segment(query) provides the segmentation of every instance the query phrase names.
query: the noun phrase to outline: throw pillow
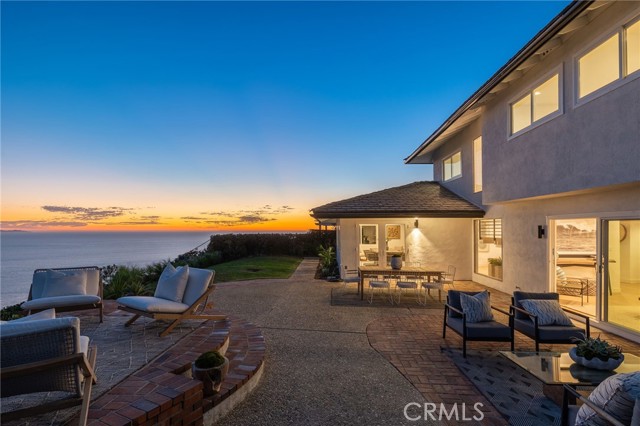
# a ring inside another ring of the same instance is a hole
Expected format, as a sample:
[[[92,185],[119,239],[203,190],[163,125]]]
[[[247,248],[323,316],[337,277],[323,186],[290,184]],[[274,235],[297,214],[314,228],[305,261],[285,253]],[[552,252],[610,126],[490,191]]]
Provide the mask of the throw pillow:
[[[494,319],[491,309],[489,293],[486,290],[475,295],[469,295],[464,293],[460,293],[460,300],[463,312],[465,313],[467,322],[472,323],[491,321]]]
[[[570,319],[561,308],[559,302],[556,300],[523,299],[521,303],[524,309],[538,317],[538,326],[556,325],[571,326],[573,325]]]
[[[55,271],[50,269],[46,271],[46,279],[43,292],[41,297],[51,297],[77,295],[86,295],[86,270],[70,271]]]
[[[159,298],[181,303],[186,287],[188,279],[189,270],[188,266],[180,267],[177,270],[172,264],[168,263],[161,275],[158,282],[154,296]]]
[[[590,394],[589,399],[591,401],[613,417],[617,419],[624,424],[631,424],[636,399],[640,397],[640,372],[635,372],[626,374],[617,374],[607,378]],[[592,409],[584,403],[577,414],[575,426],[601,426],[608,425],[609,423],[600,418]]]

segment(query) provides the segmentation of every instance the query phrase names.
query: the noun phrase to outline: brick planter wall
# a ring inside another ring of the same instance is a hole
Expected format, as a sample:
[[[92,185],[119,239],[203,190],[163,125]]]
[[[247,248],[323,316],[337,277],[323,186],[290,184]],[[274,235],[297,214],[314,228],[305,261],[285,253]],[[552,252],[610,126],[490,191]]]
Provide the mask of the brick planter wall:
[[[265,350],[264,339],[260,330],[252,324],[238,318],[231,317],[226,321],[215,322],[207,321],[163,354],[98,398],[90,405],[88,424],[117,426],[132,425],[202,425],[204,412],[213,410],[250,380],[262,367]],[[211,397],[203,398],[203,383],[182,374],[190,370],[192,362],[203,352],[216,349],[223,351],[228,344],[226,355],[230,361],[229,373],[219,393]]]

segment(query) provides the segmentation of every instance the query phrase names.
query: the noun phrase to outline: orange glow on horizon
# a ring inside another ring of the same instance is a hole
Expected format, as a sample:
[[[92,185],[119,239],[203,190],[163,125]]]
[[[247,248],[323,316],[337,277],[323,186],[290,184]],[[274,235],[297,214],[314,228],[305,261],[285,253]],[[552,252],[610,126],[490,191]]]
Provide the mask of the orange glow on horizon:
[[[107,232],[111,231],[120,232],[125,231],[138,232],[142,231],[161,232],[224,232],[228,233],[239,232],[302,232],[316,228],[315,221],[307,212],[294,212],[283,214],[276,218],[266,218],[255,223],[240,222],[236,225],[217,225],[203,221],[199,224],[177,218],[166,218],[162,216],[157,216],[156,223],[134,223],[136,220],[130,220],[131,223],[120,223],[127,221],[121,218],[87,222],[81,226],[65,225],[66,221],[58,220],[56,225],[47,226],[48,222],[57,222],[49,218],[43,218],[41,214],[30,214],[24,210],[19,210],[8,214],[3,210],[0,229],[4,231],[17,230],[47,232]]]

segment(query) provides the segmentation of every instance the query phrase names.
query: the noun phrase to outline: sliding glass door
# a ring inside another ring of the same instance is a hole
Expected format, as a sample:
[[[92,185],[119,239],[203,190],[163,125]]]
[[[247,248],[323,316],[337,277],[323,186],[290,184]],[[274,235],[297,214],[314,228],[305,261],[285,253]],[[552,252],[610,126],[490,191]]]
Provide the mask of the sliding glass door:
[[[602,273],[603,293],[602,316],[605,321],[640,333],[640,218],[631,220],[603,220],[603,264]]]

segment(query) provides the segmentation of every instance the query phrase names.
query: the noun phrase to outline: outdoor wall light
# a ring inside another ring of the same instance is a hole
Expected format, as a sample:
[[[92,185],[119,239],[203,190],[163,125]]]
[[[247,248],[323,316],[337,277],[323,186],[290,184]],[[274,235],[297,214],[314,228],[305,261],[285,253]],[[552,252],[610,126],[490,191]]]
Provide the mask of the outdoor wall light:
[[[545,235],[545,229],[544,225],[538,225],[538,238],[540,239],[544,237]]]
[[[414,223],[414,227],[417,228],[419,227],[419,224],[418,219],[415,219]]]

